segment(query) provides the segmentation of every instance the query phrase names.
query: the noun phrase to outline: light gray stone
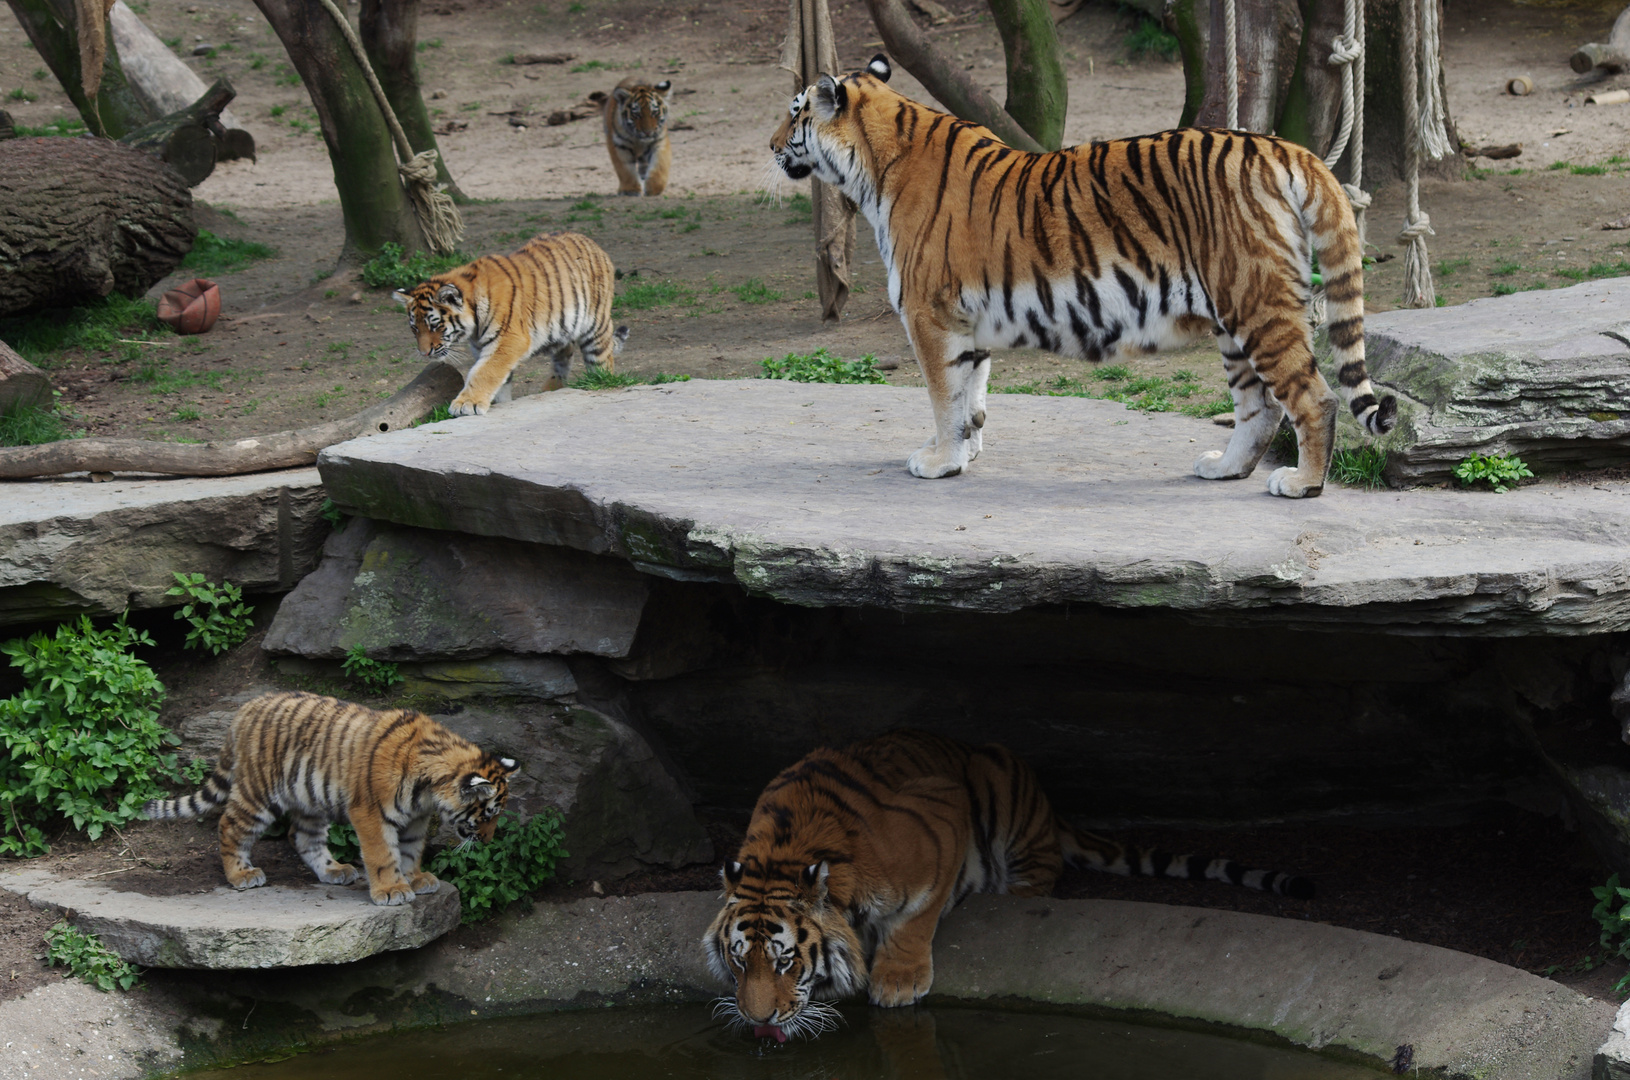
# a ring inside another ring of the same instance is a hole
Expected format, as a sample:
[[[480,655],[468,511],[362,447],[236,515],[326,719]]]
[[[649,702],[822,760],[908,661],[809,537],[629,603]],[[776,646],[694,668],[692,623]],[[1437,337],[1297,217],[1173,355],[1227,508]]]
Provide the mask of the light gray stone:
[[[314,566],[329,525],[320,515],[325,495],[316,469],[306,468],[234,477],[137,480],[122,478],[95,485],[84,480],[0,481],[0,626],[65,619],[79,614],[112,615],[127,609],[174,606],[180,599],[164,595],[175,583],[172,572],[203,573],[212,581],[228,580],[249,592],[288,590]]]
[[[178,749],[188,757],[200,757],[213,761],[223,745],[231,722],[240,706],[254,698],[277,689],[271,685],[258,684],[213,702],[214,707],[169,721],[181,740]]]
[[[1536,469],[1591,468],[1630,462],[1630,278],[1611,278],[1557,290],[1525,292],[1436,309],[1403,309],[1366,316],[1366,362],[1373,380],[1401,395],[1401,425],[1386,441],[1389,478],[1404,482],[1449,480],[1455,465],[1471,454],[1512,453]]]
[[[1606,1041],[1596,1052],[1593,1062],[1592,1080],[1630,1080],[1630,1001],[1620,1007],[1615,1017],[1612,1029]]]
[[[620,562],[562,548],[459,533],[379,523],[355,517],[327,540],[321,565],[283,601],[263,643],[264,650],[316,659],[339,659],[358,645],[373,659],[434,661],[483,657],[496,652],[523,654],[586,653],[609,657],[627,656],[648,592],[647,579]]]
[[[120,891],[90,879],[58,879],[45,870],[27,867],[0,872],[0,887],[26,898],[33,906],[69,910],[75,927],[98,936],[124,959],[149,967],[230,969],[286,967],[346,963],[384,951],[419,947],[459,925],[459,891],[445,882],[436,892],[419,896],[411,903],[389,907],[372,905],[365,883],[346,887],[315,883],[303,888],[268,885],[240,892],[222,885],[207,893],[155,897]]]
[[[508,706],[470,705],[455,714],[436,716],[437,721],[483,747],[512,754],[523,763],[524,770],[511,785],[511,812],[526,818],[544,806],[555,807],[563,817],[564,846],[570,854],[558,867],[557,876],[579,880],[615,880],[639,870],[676,867],[713,860],[713,847],[684,793],[641,735],[625,723],[584,707],[556,708],[512,704]]]
[[[1630,628],[1630,483],[1530,487],[1504,494],[1434,490],[1373,492],[1329,486],[1317,500],[1284,500],[1265,494],[1265,470],[1242,482],[1201,481],[1189,472],[1198,453],[1224,445],[1229,433],[1181,415],[1139,413],[1105,401],[993,394],[982,457],[961,476],[927,482],[907,475],[904,458],[931,433],[930,409],[921,389],[744,381],[695,381],[602,394],[568,390],[525,398],[491,412],[329,447],[318,463],[335,501],[377,519],[617,555],[650,572],[683,579],[736,581],[750,592],[802,605],[1007,612],[1069,602],[1177,610],[1198,619],[1381,627],[1414,634],[1594,634]]]

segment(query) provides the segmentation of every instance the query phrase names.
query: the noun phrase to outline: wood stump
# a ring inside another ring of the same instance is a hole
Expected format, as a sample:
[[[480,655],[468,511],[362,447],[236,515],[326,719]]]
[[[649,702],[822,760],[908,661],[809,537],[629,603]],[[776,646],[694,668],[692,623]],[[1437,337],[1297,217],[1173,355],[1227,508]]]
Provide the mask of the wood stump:
[[[4,342],[0,340],[0,416],[4,416],[18,409],[30,406],[45,407],[51,404],[53,396],[52,387],[45,373],[19,356]]]
[[[13,315],[39,309],[83,304],[117,292],[138,297],[170,272],[191,249],[196,234],[190,189],[177,172],[150,154],[102,138],[33,138],[0,141],[0,315]]]

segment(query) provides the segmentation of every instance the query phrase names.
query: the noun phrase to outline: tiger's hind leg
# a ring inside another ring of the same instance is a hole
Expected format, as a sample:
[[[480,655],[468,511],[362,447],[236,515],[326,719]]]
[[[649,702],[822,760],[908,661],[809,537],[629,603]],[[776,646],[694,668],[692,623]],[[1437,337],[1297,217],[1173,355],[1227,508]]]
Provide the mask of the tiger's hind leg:
[[[927,319],[919,318],[909,323],[910,337],[929,390],[935,421],[935,435],[908,458],[908,471],[914,476],[931,479],[959,475],[982,446],[982,429],[986,419],[984,407],[990,352],[975,348],[972,338],[945,330]]]
[[[322,816],[290,814],[290,838],[301,858],[321,881],[328,884],[349,885],[357,879],[359,872],[355,866],[337,862],[327,846],[329,821]]]
[[[552,372],[543,385],[543,393],[564,388],[569,380],[571,361],[570,346],[559,346],[548,350]]]
[[[402,875],[416,895],[435,893],[439,888],[440,881],[434,874],[422,869],[422,857],[432,819],[422,818],[412,821],[399,832],[398,840],[399,867]]]
[[[595,369],[603,362],[608,372],[615,370],[615,360],[628,336],[628,326],[613,327],[609,319],[599,323],[584,337],[577,342],[587,369]]]
[[[1194,471],[1198,476],[1209,479],[1234,479],[1249,476],[1255,469],[1280,425],[1283,411],[1255,370],[1248,357],[1229,334],[1218,333],[1218,340],[1234,405],[1235,425],[1226,450],[1204,452],[1195,462]]]
[[[223,871],[229,883],[236,889],[244,890],[264,885],[266,880],[265,872],[253,866],[250,858],[253,845],[274,821],[277,815],[274,809],[264,806],[252,808],[240,799],[231,799],[223,811],[218,828]]]

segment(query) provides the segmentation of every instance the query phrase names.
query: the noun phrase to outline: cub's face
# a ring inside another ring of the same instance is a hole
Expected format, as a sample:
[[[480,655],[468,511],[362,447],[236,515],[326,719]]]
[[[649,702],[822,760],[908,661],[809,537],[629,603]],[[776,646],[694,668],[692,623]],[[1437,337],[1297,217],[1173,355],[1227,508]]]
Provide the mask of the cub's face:
[[[861,947],[848,921],[825,903],[825,864],[808,867],[795,882],[768,882],[739,862],[730,862],[723,868],[726,902],[702,939],[710,969],[721,981],[734,984],[735,998],[721,999],[719,1011],[758,1034],[783,1042],[793,1035],[815,1035],[837,1024],[837,1011],[816,997],[847,995],[865,984],[864,973],[856,968]]]
[[[453,345],[469,340],[475,324],[474,316],[460,287],[454,282],[433,280],[419,285],[407,292],[396,290],[391,299],[407,308],[410,331],[414,333],[418,347],[422,354],[432,359],[446,360]]]
[[[487,755],[474,768],[460,771],[442,794],[444,820],[454,828],[461,840],[467,843],[472,840],[490,841],[495,831],[497,819],[507,800],[507,781],[521,770],[515,759]]]
[[[772,137],[770,146],[777,165],[790,179],[801,180],[813,174],[825,182],[841,185],[847,177],[836,172],[840,168],[820,153],[822,146],[832,153],[857,141],[850,129],[859,102],[874,85],[866,76],[886,84],[892,71],[886,58],[879,53],[864,71],[838,80],[823,74],[816,84],[795,95],[784,118]]]
[[[667,79],[650,86],[642,86],[631,88],[620,86],[613,90],[621,126],[627,131],[645,141],[657,139],[663,134],[668,113],[671,84]]]

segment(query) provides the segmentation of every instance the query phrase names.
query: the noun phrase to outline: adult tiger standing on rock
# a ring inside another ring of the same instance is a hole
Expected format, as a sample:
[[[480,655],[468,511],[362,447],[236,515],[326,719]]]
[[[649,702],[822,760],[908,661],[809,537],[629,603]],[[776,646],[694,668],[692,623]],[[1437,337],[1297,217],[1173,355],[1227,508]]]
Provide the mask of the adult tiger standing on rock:
[[[618,84],[604,104],[603,117],[607,145],[619,182],[619,195],[660,195],[665,190],[671,159],[671,153],[666,125],[671,84],[668,80],[647,84],[634,75]]]
[[[1269,476],[1268,491],[1293,498],[1320,494],[1334,452],[1337,400],[1314,364],[1310,315],[1312,258],[1316,251],[1324,273],[1330,337],[1349,407],[1370,434],[1387,433],[1396,423],[1396,399],[1375,396],[1364,366],[1362,253],[1351,209],[1338,182],[1317,155],[1279,138],[1232,131],[1187,129],[1042,153],[1014,151],[986,129],[920,105],[889,89],[890,63],[880,54],[862,71],[836,80],[827,75],[798,95],[770,144],[779,168],[795,181],[811,175],[842,190],[871,220],[889,276],[889,295],[913,345],[933,402],[936,435],[908,459],[911,474],[929,479],[959,474],[981,451],[991,348],[1036,347],[1093,361],[1180,346],[1211,332],[1220,343],[1237,419],[1227,450],[1202,453],[1193,472],[1208,479],[1240,478],[1253,472],[1285,413],[1296,429],[1299,460]]]

